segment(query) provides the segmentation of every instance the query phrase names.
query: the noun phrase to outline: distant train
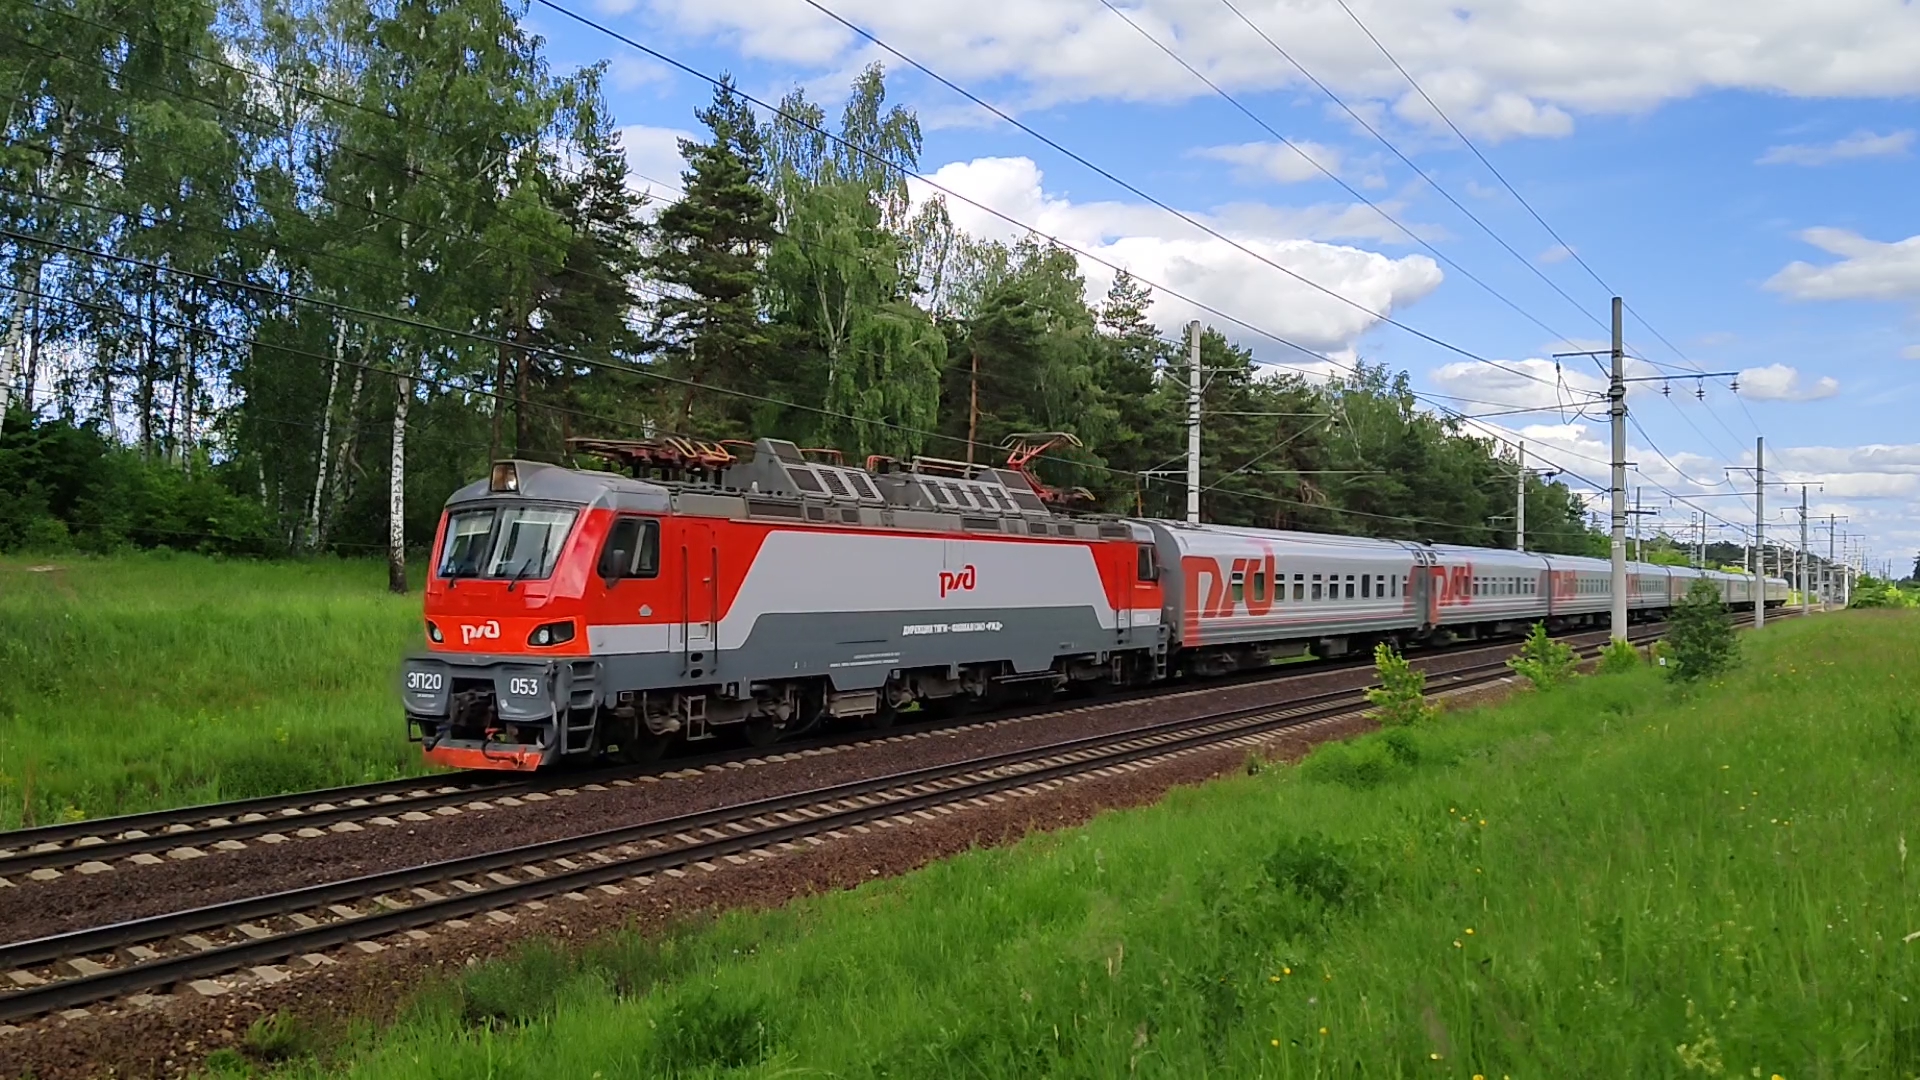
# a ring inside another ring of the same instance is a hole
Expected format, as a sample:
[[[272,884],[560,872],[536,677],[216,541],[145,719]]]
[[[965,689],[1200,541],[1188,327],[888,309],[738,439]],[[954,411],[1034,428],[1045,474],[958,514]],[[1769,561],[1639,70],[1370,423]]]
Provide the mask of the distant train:
[[[1542,620],[1552,629],[1606,625],[1612,602],[1606,560],[1471,547],[1064,513],[1071,497],[1042,485],[1024,467],[1032,451],[1002,469],[936,459],[870,459],[864,470],[777,439],[726,444],[673,438],[584,444],[634,475],[505,460],[447,501],[424,594],[428,651],[407,660],[401,682],[408,723],[431,761],[460,768],[530,770],[579,761],[652,758],[674,740],[701,740],[731,726],[756,746],[837,718],[883,724],[911,705],[933,709],[1043,695],[1077,684],[1121,687],[1249,670],[1289,656],[1361,653],[1382,640],[1401,646],[1515,634]],[[1701,576],[1716,582],[1728,604],[1751,605],[1754,580],[1744,575],[1630,563],[1628,608],[1634,620],[1658,620]],[[1767,578],[1765,604],[1785,602],[1786,582]]]

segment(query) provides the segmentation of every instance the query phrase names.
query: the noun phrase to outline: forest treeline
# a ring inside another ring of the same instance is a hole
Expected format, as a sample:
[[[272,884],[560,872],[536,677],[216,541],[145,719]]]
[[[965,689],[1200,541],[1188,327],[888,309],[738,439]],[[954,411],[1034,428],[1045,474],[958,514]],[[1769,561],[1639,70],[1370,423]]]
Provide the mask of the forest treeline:
[[[167,546],[260,554],[387,551],[403,588],[405,550],[428,542],[443,499],[499,456],[568,461],[567,439],[685,433],[725,439],[769,435],[848,452],[989,459],[1010,432],[1071,430],[1081,441],[1040,463],[1050,482],[1089,488],[1107,511],[1177,516],[1184,511],[1185,351],[1154,329],[1151,292],[1123,274],[1091,301],[1076,257],[1035,237],[1006,244],[958,231],[941,202],[912,199],[902,170],[918,166],[923,139],[914,113],[891,103],[878,65],[858,76],[837,116],[796,89],[770,115],[722,84],[702,110],[678,180],[632,175],[604,89],[605,66],[557,71],[516,5],[495,0],[236,0],[0,0],[0,387],[0,547]],[[1363,365],[1347,380],[1320,385],[1257,367],[1246,349],[1205,333],[1204,515],[1223,522],[1506,546],[1510,544],[1516,470],[1494,445],[1417,406],[1405,375]],[[1591,551],[1595,540],[1565,485],[1529,479],[1529,547]]]

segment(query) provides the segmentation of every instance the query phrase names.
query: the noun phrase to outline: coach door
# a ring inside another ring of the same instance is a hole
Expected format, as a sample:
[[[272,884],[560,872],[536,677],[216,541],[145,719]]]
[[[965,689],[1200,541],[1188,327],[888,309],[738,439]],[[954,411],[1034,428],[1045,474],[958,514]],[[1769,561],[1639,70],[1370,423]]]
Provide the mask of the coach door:
[[[710,522],[683,519],[681,557],[682,605],[681,647],[684,675],[694,678],[703,678],[712,674],[718,667],[717,642],[717,621],[719,617],[718,591],[719,587],[718,554]]]
[[[1440,624],[1440,607],[1445,584],[1436,554],[1423,548],[1412,548],[1414,566],[1409,580],[1414,592],[1411,609],[1419,614],[1428,629]]]

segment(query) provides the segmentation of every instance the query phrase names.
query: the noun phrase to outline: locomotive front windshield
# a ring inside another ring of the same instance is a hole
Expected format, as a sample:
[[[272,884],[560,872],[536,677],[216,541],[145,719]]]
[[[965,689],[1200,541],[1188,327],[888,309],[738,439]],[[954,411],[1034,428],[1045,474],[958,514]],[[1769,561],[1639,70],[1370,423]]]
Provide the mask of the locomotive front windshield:
[[[511,506],[458,510],[450,516],[438,574],[443,578],[507,578],[513,580],[539,580],[550,576],[577,514],[574,510],[536,506]]]

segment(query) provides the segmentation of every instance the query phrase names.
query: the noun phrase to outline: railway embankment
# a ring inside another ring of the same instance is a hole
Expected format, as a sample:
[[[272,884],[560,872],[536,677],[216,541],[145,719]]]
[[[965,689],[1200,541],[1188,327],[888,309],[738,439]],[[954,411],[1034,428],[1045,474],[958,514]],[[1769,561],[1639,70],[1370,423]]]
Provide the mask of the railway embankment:
[[[214,1066],[265,1069],[275,1055],[319,1053],[327,1070],[362,1076],[604,1074],[805,1067],[852,1075],[939,1072],[961,1059],[980,1075],[1247,1072],[1360,1060],[1454,1075],[1663,1074],[1706,1060],[1730,1071],[1803,1075],[1843,1052],[1899,1065],[1901,997],[1915,998],[1901,879],[1920,748],[1920,675],[1892,658],[1915,653],[1920,619],[1853,615],[1789,623],[1747,640],[1747,663],[1718,683],[1679,693],[1652,671],[1601,678],[1311,753],[1302,764],[1245,768],[1246,749],[1223,747],[893,829],[872,829],[787,857],[654,880],[649,887],[516,909],[511,924],[484,921],[303,978],[198,1002],[205,1034],[182,1043],[177,1009],[118,1024],[48,1022],[33,1031],[42,1075],[59,1075],[107,1048],[89,1037],[153,1026],[155,1072]],[[341,1040],[356,1017],[393,1025],[377,1041]],[[1297,760],[1315,739],[1282,733],[1274,757]],[[447,971],[416,991],[421,970]]]

